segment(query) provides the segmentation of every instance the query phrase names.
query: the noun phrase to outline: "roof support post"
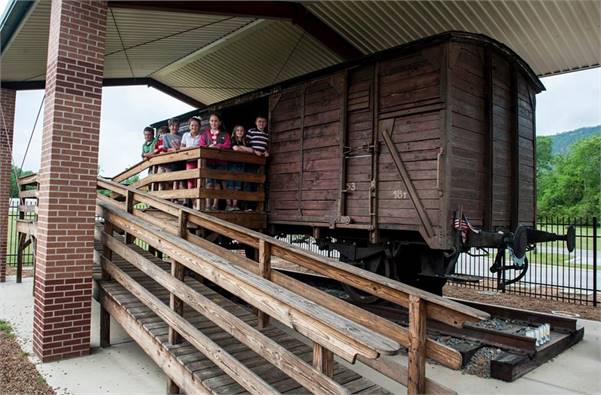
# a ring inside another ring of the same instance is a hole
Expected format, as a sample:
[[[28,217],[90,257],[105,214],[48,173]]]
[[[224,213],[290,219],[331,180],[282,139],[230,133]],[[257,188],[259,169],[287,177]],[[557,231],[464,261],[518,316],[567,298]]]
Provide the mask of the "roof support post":
[[[9,89],[0,89],[0,191],[0,224],[0,262],[0,282],[6,282],[7,244],[8,220],[11,186],[11,173],[14,119],[16,96],[16,91]]]
[[[69,357],[89,354],[92,290],[92,273],[99,133],[106,33],[107,2],[92,0],[56,0],[51,3],[50,21],[41,165],[39,175],[39,209],[37,225],[38,247],[36,253],[37,276],[34,286],[34,315],[33,350],[44,362]]]

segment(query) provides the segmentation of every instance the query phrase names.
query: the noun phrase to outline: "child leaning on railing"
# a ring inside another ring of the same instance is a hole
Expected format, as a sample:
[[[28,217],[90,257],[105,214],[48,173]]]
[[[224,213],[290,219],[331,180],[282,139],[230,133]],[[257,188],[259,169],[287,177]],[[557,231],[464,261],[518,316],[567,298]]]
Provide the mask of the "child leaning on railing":
[[[231,140],[229,134],[222,129],[222,125],[221,118],[216,114],[211,114],[209,120],[210,127],[204,130],[200,139],[200,146],[205,147],[221,149],[231,149]],[[223,171],[227,170],[227,162],[222,160],[214,159],[207,159],[206,164],[207,168],[218,171]],[[206,197],[205,208],[208,211],[214,211],[219,210],[219,199],[217,198],[211,199]],[[218,190],[222,187],[220,180],[212,178],[206,178],[206,189],[209,190],[213,189]]]
[[[253,152],[252,148],[249,145],[244,126],[238,125],[234,127],[231,139],[232,141],[232,150],[240,152]],[[228,171],[233,172],[242,173],[246,171],[246,167],[244,163],[238,162],[228,162]],[[243,182],[236,180],[229,180],[227,183],[227,188],[236,191],[241,191],[243,188]],[[238,200],[236,199],[228,199],[227,204],[226,211],[239,211]]]

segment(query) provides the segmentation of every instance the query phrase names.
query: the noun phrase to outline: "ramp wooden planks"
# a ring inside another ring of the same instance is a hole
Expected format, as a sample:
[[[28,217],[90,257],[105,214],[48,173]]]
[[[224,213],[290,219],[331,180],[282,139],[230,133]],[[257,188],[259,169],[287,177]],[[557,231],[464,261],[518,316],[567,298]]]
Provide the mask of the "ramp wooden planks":
[[[173,346],[168,343],[169,330],[167,325],[153,311],[138,300],[127,289],[112,281],[105,281],[100,278],[100,267],[95,270],[97,283],[100,288],[100,302],[169,376],[187,393],[205,393],[234,394],[246,391],[241,386],[186,341]],[[207,336],[281,393],[308,393],[308,391],[247,347],[190,307],[185,305],[184,317]],[[257,316],[244,306],[236,304],[191,277],[186,276],[184,280],[187,285],[251,325],[257,325]],[[350,393],[377,393],[387,394],[387,391],[336,362],[333,369],[333,380],[344,386]],[[312,348],[275,326],[267,326],[261,332],[301,358],[310,365],[313,353]],[[113,262],[121,269],[168,305],[169,301],[169,292],[152,279],[113,253]],[[160,265],[165,271],[169,271],[170,264],[145,252],[145,257]]]

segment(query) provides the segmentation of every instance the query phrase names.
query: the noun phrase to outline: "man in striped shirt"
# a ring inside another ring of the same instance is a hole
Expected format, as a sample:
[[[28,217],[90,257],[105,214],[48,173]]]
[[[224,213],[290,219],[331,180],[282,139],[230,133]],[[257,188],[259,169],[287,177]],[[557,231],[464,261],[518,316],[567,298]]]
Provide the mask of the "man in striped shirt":
[[[269,141],[269,135],[266,129],[267,125],[267,119],[262,116],[257,116],[255,122],[256,128],[252,128],[247,131],[247,135],[249,146],[253,151],[256,155],[268,157],[269,155],[268,149]]]

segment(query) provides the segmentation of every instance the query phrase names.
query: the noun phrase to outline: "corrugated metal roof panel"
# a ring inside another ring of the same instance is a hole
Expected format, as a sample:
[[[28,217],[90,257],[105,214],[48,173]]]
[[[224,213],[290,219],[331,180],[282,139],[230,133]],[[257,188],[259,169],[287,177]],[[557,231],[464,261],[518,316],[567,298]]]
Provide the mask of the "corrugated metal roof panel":
[[[247,18],[111,8],[107,20],[107,34],[105,68],[105,78],[145,77],[149,75],[203,102],[212,103],[340,62],[340,58],[310,35],[287,21],[266,21]],[[376,52],[448,30],[462,30],[484,34],[504,43],[520,55],[540,75],[554,74],[601,64],[601,2],[584,0],[540,0],[448,1],[424,0],[420,1],[335,1],[303,3],[310,10],[366,54]],[[0,75],[3,81],[44,80],[46,65],[50,0],[40,0],[22,24],[0,60]],[[124,45],[127,49],[127,58],[123,49]]]
[[[110,9],[107,18],[107,37],[105,51],[105,78],[114,78],[145,77],[188,54],[223,37],[253,21],[254,19],[222,16],[125,10],[121,9]],[[45,78],[50,10],[50,2],[45,0],[36,4],[35,8],[2,57],[0,65],[1,78],[6,81],[16,81],[39,80]],[[125,44],[127,57],[122,49]]]
[[[14,81],[41,80],[45,79],[50,11],[50,1],[40,1],[36,6],[27,19],[25,24],[18,32],[0,59],[0,76],[1,80]]]
[[[112,57],[123,52],[124,46],[135,77],[145,77],[192,52],[213,42],[250,23],[254,19],[226,16],[206,15],[121,9],[109,9],[108,21],[110,26],[116,26],[115,30],[110,29],[107,33],[108,40],[106,61],[108,66]],[[112,77],[110,66],[104,74]]]
[[[306,7],[345,37],[366,54],[379,51],[449,30],[462,30],[487,35],[507,45],[522,57],[540,75],[552,74],[599,65],[601,61],[601,2],[586,0],[549,0],[441,1],[332,1],[307,3]]]
[[[156,79],[203,102],[208,104],[227,99],[248,92],[300,75],[338,63],[341,59],[302,30],[288,22],[266,20],[258,22],[233,38],[229,38],[220,45],[209,49],[199,51],[190,62],[174,70],[169,69],[154,75]]]

